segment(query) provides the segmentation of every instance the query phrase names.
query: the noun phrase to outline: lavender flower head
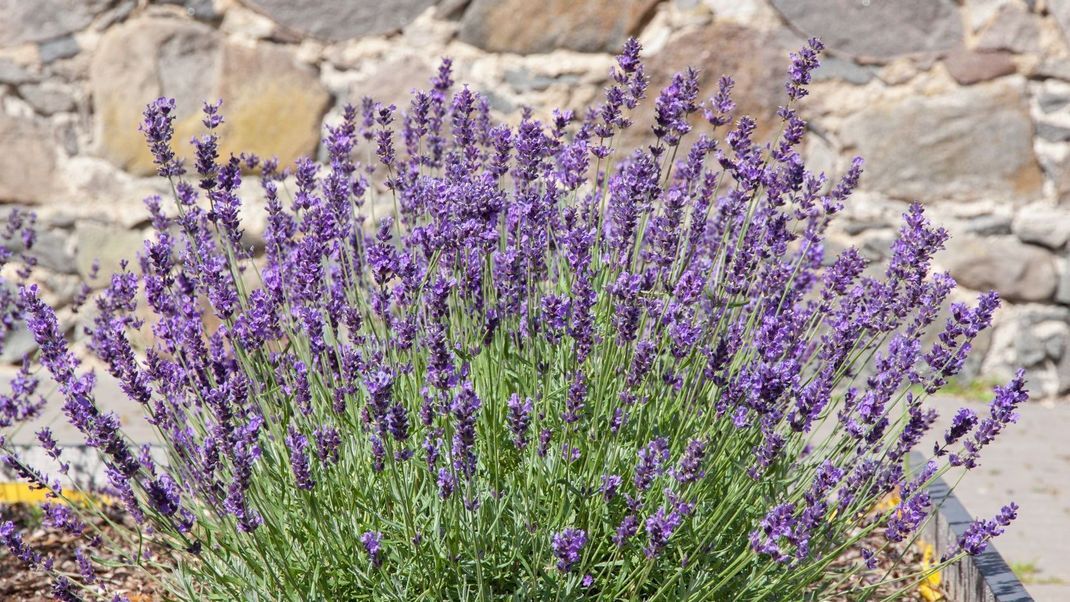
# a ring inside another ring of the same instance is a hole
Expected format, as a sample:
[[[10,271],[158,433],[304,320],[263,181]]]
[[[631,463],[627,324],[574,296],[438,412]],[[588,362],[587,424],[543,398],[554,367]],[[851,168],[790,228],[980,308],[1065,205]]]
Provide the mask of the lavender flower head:
[[[552,547],[554,555],[557,559],[557,569],[562,572],[570,572],[575,565],[580,562],[582,549],[586,545],[588,537],[586,531],[574,528],[570,528],[554,534],[552,538]]]

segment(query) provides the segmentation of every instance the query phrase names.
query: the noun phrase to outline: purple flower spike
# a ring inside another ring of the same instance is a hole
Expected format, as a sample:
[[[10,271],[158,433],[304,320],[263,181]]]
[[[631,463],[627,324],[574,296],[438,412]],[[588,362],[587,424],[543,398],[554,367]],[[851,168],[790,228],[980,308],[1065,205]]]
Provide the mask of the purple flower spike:
[[[314,488],[315,482],[311,475],[307,450],[309,444],[308,439],[291,425],[286,436],[286,444],[289,449],[291,465],[297,487],[308,492]]]
[[[562,572],[570,572],[575,565],[580,561],[581,552],[587,541],[587,532],[581,529],[570,528],[553,535],[552,542],[552,548],[557,561],[557,569]]]
[[[0,542],[6,546],[13,556],[31,568],[38,566],[42,560],[40,554],[33,550],[27,545],[23,541],[14,524],[10,521],[5,521],[0,527]]]
[[[508,402],[508,407],[509,411],[508,416],[509,427],[513,437],[513,443],[517,449],[522,450],[528,445],[528,432],[531,421],[531,413],[533,409],[532,401],[529,397],[522,401],[519,395],[514,393],[510,398]]]
[[[661,437],[653,440],[644,448],[638,452],[639,461],[635,470],[634,481],[635,487],[641,491],[649,489],[655,478],[664,472],[665,465],[669,459],[668,439]]]
[[[382,551],[381,542],[383,533],[375,531],[367,531],[361,537],[361,542],[368,556],[373,568],[380,568],[382,561],[381,555]]]
[[[174,131],[175,110],[176,106],[175,99],[162,97],[149,104],[144,113],[144,118],[139,128],[145,137],[148,143],[160,176],[169,177],[181,176],[185,172],[170,146]]]

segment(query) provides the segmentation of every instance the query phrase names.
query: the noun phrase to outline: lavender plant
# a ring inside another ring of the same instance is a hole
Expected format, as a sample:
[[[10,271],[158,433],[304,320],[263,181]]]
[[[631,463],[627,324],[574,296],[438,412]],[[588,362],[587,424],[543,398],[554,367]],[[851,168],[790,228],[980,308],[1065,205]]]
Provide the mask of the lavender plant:
[[[20,285],[13,314],[24,319],[40,348],[35,357],[57,383],[66,416],[108,464],[109,498],[122,505],[132,520],[104,541],[91,520],[49,503],[50,524],[87,538],[78,558],[81,574],[62,574],[4,524],[0,538],[29,569],[53,573],[57,598],[68,600],[111,596],[92,579],[101,551],[112,545],[181,600],[546,599],[778,600],[896,598],[925,576],[919,567],[902,566],[900,553],[934,512],[927,484],[971,469],[1027,396],[1021,373],[996,392],[987,416],[961,409],[920,471],[906,461],[938,417],[925,400],[961,369],[972,340],[989,324],[999,299],[984,293],[975,306],[954,303],[943,325],[937,317],[956,283],[930,266],[948,235],[911,206],[882,275],[853,248],[827,257],[822,236],[860,179],[860,158],[836,181],[806,170],[798,150],[807,126],[797,113],[822,47],[816,39],[792,56],[778,135],[768,144],[755,139],[756,121],[733,115],[732,80],[723,76],[716,96],[702,103],[696,70],[681,72],[656,96],[652,144],[628,150],[615,147],[648,86],[634,39],[619,57],[603,102],[581,114],[560,110],[545,124],[526,111],[516,128],[493,121],[485,97],[453,83],[449,59],[405,111],[367,99],[326,130],[326,165],[301,159],[291,173],[251,155],[219,160],[215,130],[223,121],[219,103],[204,105],[205,134],[196,140],[192,175],[172,150],[175,101],[162,98],[147,106],[142,127],[160,174],[173,184],[174,203],[146,199],[155,232],[139,257],[139,273],[123,267],[95,299],[89,347],[158,431],[169,460],[160,464],[138,451],[94,398],[94,375],[80,365],[35,285]],[[257,169],[268,212],[262,254],[249,247],[239,217],[241,179]],[[991,521],[979,521],[933,571],[981,549],[1015,517],[1013,503]],[[32,413],[37,374],[27,368],[3,402],[4,415],[16,421]],[[68,496],[62,485],[9,452],[5,462],[58,499]],[[140,356],[131,345],[132,331],[151,330],[153,344]],[[691,132],[698,118],[714,133],[735,123],[721,138]],[[60,463],[62,451],[44,431],[40,437]],[[173,562],[148,554],[146,543],[169,552]],[[363,145],[368,162],[353,162]]]

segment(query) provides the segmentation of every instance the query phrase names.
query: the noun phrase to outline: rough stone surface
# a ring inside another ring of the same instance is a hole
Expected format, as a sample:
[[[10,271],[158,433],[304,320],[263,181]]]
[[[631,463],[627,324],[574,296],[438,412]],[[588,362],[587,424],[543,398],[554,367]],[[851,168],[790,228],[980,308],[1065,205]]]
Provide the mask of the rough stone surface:
[[[101,155],[126,170],[141,174],[153,173],[153,165],[137,125],[145,104],[162,95],[176,98],[178,106],[175,136],[180,154],[188,157],[193,150],[184,142],[203,131],[199,113],[203,99],[223,98],[226,120],[221,132],[221,156],[244,151],[276,155],[286,165],[299,156],[313,154],[318,143],[320,121],[330,97],[310,68],[297,64],[289,50],[267,44],[252,48],[226,42],[210,28],[199,23],[161,18],[147,18],[127,22],[105,34],[91,66],[90,76]]]
[[[407,107],[411,98],[411,90],[429,87],[429,82],[435,71],[430,65],[422,61],[410,59],[386,62],[377,68],[366,77],[350,86],[347,102],[367,96],[373,97],[377,101],[387,104],[394,104],[399,107]]]
[[[582,2],[570,0],[547,0],[543,2],[531,2],[527,0],[474,0],[464,14],[459,35],[461,40],[490,51],[526,54],[547,52],[560,48],[588,52],[611,52],[619,49],[629,35],[636,33],[638,28],[649,17],[658,0],[593,0]]]
[[[1070,266],[1065,260],[1060,263],[1059,270],[1059,280],[1055,294],[1055,301],[1063,305],[1070,305]]]
[[[74,274],[77,270],[69,232],[60,230],[50,229],[39,233],[33,248],[33,255],[38,258],[40,266],[58,274]]]
[[[861,185],[897,198],[930,202],[942,198],[976,199],[982,196],[1003,195],[1015,198],[1031,198],[1040,194],[1043,178],[1032,149],[1032,126],[1021,95],[1014,87],[991,84],[970,88],[954,94],[942,94],[930,97],[910,96],[901,99],[873,103],[844,120],[841,134],[846,144],[867,159],[867,170]]]
[[[108,224],[82,220],[77,223],[75,230],[77,245],[75,261],[78,274],[85,279],[91,272],[94,261],[99,261],[100,274],[110,274],[119,270],[121,261],[125,259],[136,265],[136,252],[141,248],[144,237],[140,232],[121,228]]]
[[[40,203],[47,201],[56,189],[53,177],[56,161],[56,148],[51,133],[46,125],[31,119],[6,116],[0,113],[0,202]]]
[[[1050,254],[1039,247],[1024,244],[1012,237],[989,237],[985,238],[969,235],[959,235],[950,239],[946,249],[938,257],[938,261],[963,286],[973,290],[996,290],[1005,299],[1011,301],[1049,301],[1056,291],[1057,279],[1054,263]]]
[[[50,40],[82,29],[91,23],[94,17],[108,7],[112,0],[0,0],[0,47]]]
[[[283,26],[299,33],[330,41],[339,41],[368,35],[381,34],[397,30],[410,22],[426,9],[435,4],[435,0],[393,0],[386,5],[379,1],[369,0],[250,0],[248,4]]]
[[[834,57],[829,57],[822,61],[818,69],[813,74],[814,81],[838,80],[861,86],[874,78],[873,70],[852,62]]]
[[[28,84],[18,87],[19,95],[25,100],[39,113],[43,115],[51,115],[57,113],[72,111],[75,107],[75,101],[73,97],[62,89],[39,84]]]
[[[321,120],[330,102],[330,96],[318,81],[312,69],[295,63],[291,52],[276,45],[261,45],[256,50],[229,44],[223,52],[221,80],[215,96],[223,99],[227,106],[226,121],[221,132],[223,157],[230,153],[251,152],[266,156],[277,155],[285,165],[301,155],[313,155],[320,138]]]
[[[1020,240],[1054,249],[1061,249],[1070,238],[1070,211],[1063,210],[1040,204],[1032,204],[1019,211],[1013,223],[1013,230]]]
[[[993,79],[1016,72],[1016,66],[1010,55],[1000,51],[972,51],[960,47],[950,52],[944,60],[944,64],[953,78],[960,84],[968,85]]]
[[[854,0],[772,0],[772,4],[797,28],[809,36],[819,36],[829,48],[860,58],[881,61],[904,55],[947,51],[960,44],[963,36],[961,16],[952,0],[908,0],[861,2]]]
[[[1054,17],[1062,31],[1065,38],[1070,39],[1070,0],[1047,0],[1046,5],[1049,11]]]
[[[46,63],[51,63],[57,60],[69,58],[75,56],[81,49],[78,43],[73,37],[66,36],[55,40],[51,40],[39,44],[38,49],[42,62]]]
[[[28,72],[25,68],[11,60],[4,58],[0,58],[0,83],[20,84],[36,80],[36,78]]]
[[[670,82],[673,75],[689,66],[699,69],[700,99],[707,99],[716,92],[719,78],[723,75],[731,75],[735,82],[732,99],[736,102],[735,117],[749,115],[757,119],[759,136],[766,136],[777,123],[776,109],[787,100],[784,88],[784,60],[789,48],[796,47],[800,41],[789,35],[772,33],[736,24],[715,23],[682,35],[671,41],[656,55],[647,62],[647,72],[650,78],[647,98],[634,112],[634,123],[628,135],[633,144],[639,137],[648,136],[653,122],[653,106],[659,91]],[[696,131],[702,131],[705,123],[696,123]]]
[[[1017,53],[1024,53],[1037,52],[1040,48],[1040,39],[1041,35],[1036,15],[1032,14],[1020,5],[1007,3],[1001,7],[988,26],[979,35],[976,47],[980,49],[991,50],[1005,50]]]

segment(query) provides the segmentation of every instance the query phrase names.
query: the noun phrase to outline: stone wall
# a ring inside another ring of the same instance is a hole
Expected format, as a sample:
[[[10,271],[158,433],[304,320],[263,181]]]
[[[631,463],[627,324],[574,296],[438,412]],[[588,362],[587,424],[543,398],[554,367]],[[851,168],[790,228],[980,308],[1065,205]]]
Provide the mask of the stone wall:
[[[809,35],[820,35],[831,49],[804,110],[812,129],[807,155],[814,167],[839,174],[854,153],[868,159],[862,187],[833,237],[832,246],[858,245],[874,261],[884,260],[899,217],[909,201],[921,200],[955,237],[938,261],[963,285],[962,298],[993,287],[1009,302],[991,333],[979,341],[969,375],[986,380],[1002,378],[1018,363],[1029,368],[1034,391],[1054,396],[1070,389],[1070,0],[391,0],[0,0],[0,203],[33,206],[41,214],[41,277],[52,303],[67,305],[96,257],[106,270],[137,251],[146,222],[140,199],[161,189],[136,128],[143,104],[161,94],[179,99],[178,140],[197,133],[200,100],[222,98],[227,121],[223,152],[244,150],[279,155],[283,161],[317,152],[322,123],[336,118],[341,106],[367,95],[402,105],[410,89],[425,85],[441,55],[453,56],[460,79],[486,95],[501,118],[513,119],[526,104],[541,114],[556,106],[582,107],[599,96],[615,51],[630,34],[643,41],[655,89],[687,64],[701,69],[705,95],[723,72],[735,76],[740,109],[767,121],[782,100],[786,53]],[[24,332],[16,331],[0,360],[11,361],[33,345]],[[637,118],[637,132],[649,126],[649,115]]]

